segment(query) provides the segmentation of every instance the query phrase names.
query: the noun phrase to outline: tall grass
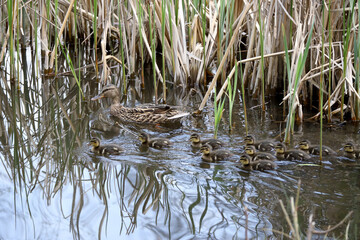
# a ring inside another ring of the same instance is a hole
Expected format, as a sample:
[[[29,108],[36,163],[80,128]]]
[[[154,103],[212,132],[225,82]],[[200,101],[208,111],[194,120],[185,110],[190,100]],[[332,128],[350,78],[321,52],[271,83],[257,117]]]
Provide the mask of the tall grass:
[[[289,112],[287,116],[287,120],[285,134],[285,142],[290,142],[290,133],[293,132],[296,112],[301,120],[302,116],[302,110],[299,101],[297,93],[300,84],[301,76],[303,72],[309,50],[311,39],[312,34],[315,22],[313,21],[305,47],[302,53],[301,51],[297,57],[297,59],[293,58],[293,62],[296,62],[296,64],[290,67],[289,55],[287,50],[285,34],[284,35],[284,40],[286,52],[286,58],[288,70],[286,71],[288,72],[289,86],[288,95],[290,99],[289,104]],[[302,37],[297,37],[299,41]],[[302,45],[300,40],[298,44]],[[283,30],[284,33],[284,27]]]
[[[217,99],[216,89],[215,88],[214,95],[214,138],[217,138],[217,135],[220,123],[224,110],[225,98],[224,98],[219,101],[215,100]]]
[[[228,84],[227,91],[229,102],[229,130],[231,131],[233,127],[233,117],[232,119],[233,113],[233,109],[236,93],[237,89],[238,73],[238,68],[236,63],[235,68],[235,75],[232,81],[229,78],[228,80]]]
[[[356,2],[337,0],[324,2],[324,7],[316,1],[303,2],[298,0],[286,1],[207,1],[203,0],[185,1],[174,0],[170,1],[159,0],[145,1],[140,0],[114,1],[106,5],[96,1],[72,0],[70,1],[35,1],[17,6],[18,1],[8,1],[5,6],[8,18],[1,23],[7,31],[2,44],[0,63],[2,63],[7,49],[9,58],[10,77],[14,78],[20,60],[15,56],[22,31],[28,36],[33,36],[29,44],[42,50],[37,59],[43,58],[41,66],[58,74],[56,61],[63,52],[60,45],[75,43],[75,50],[80,44],[88,47],[94,70],[102,83],[106,83],[110,75],[119,71],[123,80],[123,90],[127,89],[127,76],[139,74],[142,82],[145,76],[144,70],[151,60],[154,73],[154,83],[162,83],[162,99],[166,102],[166,90],[170,84],[184,88],[198,86],[207,88],[199,110],[203,109],[216,83],[221,82],[226,90],[230,73],[239,59],[241,45],[242,54],[247,55],[243,70],[244,94],[255,97],[260,97],[264,109],[266,94],[280,88],[284,70],[287,81],[287,92],[284,101],[288,108],[288,133],[293,123],[295,111],[297,120],[302,121],[304,117],[302,110],[305,105],[313,106],[318,99],[313,97],[313,88],[320,89],[320,74],[324,72],[323,83],[327,88],[322,90],[326,101],[314,118],[319,118],[321,109],[326,110],[329,122],[333,116],[342,120],[349,111],[353,120],[358,120],[360,115],[358,60],[358,38],[359,14]],[[308,24],[316,17],[321,20],[322,6],[325,10],[327,22],[316,22],[313,28]],[[300,56],[305,38],[309,40],[309,57]],[[282,34],[286,34],[289,57],[285,56],[284,46]],[[22,28],[20,23],[28,21],[31,28]],[[110,48],[118,44],[120,50],[117,54]],[[113,59],[119,59],[120,65],[113,64]],[[161,59],[161,66],[159,69],[156,59]],[[323,27],[325,31],[323,37],[319,36]],[[311,28],[315,30],[315,37],[310,33]],[[316,57],[325,54],[321,61]],[[298,69],[299,64],[304,66],[302,70]],[[86,64],[80,59],[78,64]],[[30,12],[29,16],[21,12]],[[285,30],[280,30],[283,23]]]

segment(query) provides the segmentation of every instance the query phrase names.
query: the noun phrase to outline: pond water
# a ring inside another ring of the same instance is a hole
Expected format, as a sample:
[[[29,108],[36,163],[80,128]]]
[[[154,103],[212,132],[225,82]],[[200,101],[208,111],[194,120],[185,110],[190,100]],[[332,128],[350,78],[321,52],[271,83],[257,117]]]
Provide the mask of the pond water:
[[[80,97],[79,89],[73,77],[67,75],[56,78],[36,77],[30,66],[20,79],[20,90],[7,82],[1,82],[0,159],[0,202],[0,239],[222,239],[274,239],[285,238],[282,233],[293,235],[278,200],[282,201],[291,219],[290,199],[300,193],[297,210],[300,231],[306,235],[309,217],[312,213],[316,229],[323,230],[340,222],[352,210],[352,216],[327,236],[329,237],[358,239],[360,234],[358,226],[360,222],[360,168],[358,162],[340,156],[324,157],[322,166],[314,165],[320,161],[315,155],[311,161],[313,165],[302,162],[280,161],[277,170],[264,172],[242,170],[240,164],[232,162],[207,163],[201,160],[201,154],[190,146],[189,137],[192,133],[198,133],[203,137],[213,137],[214,127],[213,104],[211,99],[200,116],[188,116],[175,126],[130,125],[116,126],[110,118],[107,101],[93,102],[89,99],[99,93],[102,85],[95,83],[94,72],[87,70],[83,71],[81,85],[85,98]],[[277,139],[285,127],[282,104],[275,98],[267,99],[267,110],[263,113],[257,101],[246,98],[248,131],[260,139]],[[234,109],[234,130],[229,132],[228,112],[227,105],[217,137],[227,144],[226,148],[237,155],[243,152],[246,133],[243,102],[238,93]],[[323,135],[324,143],[338,151],[346,141],[359,142],[359,125],[350,122],[325,125]],[[154,102],[154,92],[149,79],[144,90],[140,88],[139,80],[133,79],[128,86],[124,104],[128,106]],[[194,111],[201,102],[200,92],[178,89],[169,89],[168,104],[183,106],[186,111]],[[104,142],[120,144],[126,150],[122,155],[105,157],[94,155],[88,146],[89,138],[97,136]],[[135,134],[142,130],[153,136],[167,137],[174,143],[173,147],[163,150],[142,148]],[[295,146],[301,139],[309,139],[314,143],[319,143],[319,124],[315,122],[305,122],[296,126],[291,146]],[[122,84],[115,70],[112,77],[114,84]],[[1,78],[8,79],[3,69]],[[324,236],[315,234],[314,238]]]

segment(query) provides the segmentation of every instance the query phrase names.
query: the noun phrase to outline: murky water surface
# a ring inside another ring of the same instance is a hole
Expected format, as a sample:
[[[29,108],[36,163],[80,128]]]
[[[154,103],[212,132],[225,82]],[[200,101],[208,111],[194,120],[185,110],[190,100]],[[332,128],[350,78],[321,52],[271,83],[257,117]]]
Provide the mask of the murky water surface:
[[[242,170],[240,164],[232,162],[207,163],[202,161],[200,153],[189,145],[189,136],[193,133],[198,133],[203,137],[213,137],[213,106],[211,100],[201,116],[190,116],[183,119],[180,124],[172,126],[159,126],[123,125],[126,129],[114,125],[108,111],[108,101],[91,102],[90,98],[99,92],[98,85],[89,77],[81,83],[86,98],[79,97],[79,90],[73,78],[64,76],[57,79],[34,78],[22,80],[20,90],[1,84],[0,175],[0,211],[0,239],[167,239],[228,239],[263,238],[280,239],[282,231],[287,234],[292,233],[279,203],[281,199],[291,219],[290,207],[291,197],[296,197],[299,179],[301,182],[297,213],[301,230],[305,235],[308,225],[308,219],[311,213],[317,230],[325,230],[341,221],[349,212],[354,211],[348,228],[348,220],[327,236],[342,238],[348,233],[350,240],[359,238],[360,167],[358,162],[340,156],[324,157],[323,166],[307,165],[303,162],[280,161],[277,170],[264,172]],[[285,127],[282,106],[274,99],[268,100],[267,111],[263,114],[257,102],[247,99],[248,130],[259,139],[276,139]],[[227,149],[238,155],[242,153],[244,148],[243,140],[246,134],[243,101],[237,96],[234,113],[235,129],[229,134],[228,109],[224,114],[218,137],[227,144]],[[338,151],[346,141],[359,142],[358,124],[346,123],[324,126],[323,140],[325,144]],[[137,79],[130,84],[124,105],[131,106],[154,101],[152,87],[147,85],[145,90],[141,90]],[[122,155],[106,157],[94,155],[88,145],[90,137],[99,137],[103,143],[117,143],[126,150]],[[153,136],[166,137],[174,141],[174,146],[166,150],[149,149],[141,147],[136,135],[141,129]],[[201,100],[198,94],[188,94],[188,90],[170,89],[168,103],[182,105],[188,111],[194,111]],[[292,146],[303,139],[309,139],[314,143],[319,143],[319,124],[312,122],[306,122],[295,129]],[[311,163],[318,163],[318,157],[314,157]],[[94,73],[83,72],[85,78]]]

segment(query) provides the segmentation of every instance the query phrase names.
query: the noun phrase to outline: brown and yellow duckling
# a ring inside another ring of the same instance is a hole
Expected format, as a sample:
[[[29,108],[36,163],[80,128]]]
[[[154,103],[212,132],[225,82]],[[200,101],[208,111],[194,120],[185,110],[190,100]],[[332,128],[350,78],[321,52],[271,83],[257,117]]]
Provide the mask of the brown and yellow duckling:
[[[295,149],[287,150],[285,144],[281,143],[278,143],[275,147],[276,153],[276,157],[281,160],[283,159],[290,160],[306,160],[311,159],[311,156],[307,153],[301,150],[297,149]]]
[[[211,146],[213,150],[219,149],[220,148],[226,145],[221,141],[217,139],[213,139],[215,138],[201,140],[199,134],[197,134],[195,133],[190,136],[190,139],[192,147],[200,148],[203,145],[207,144]]]
[[[302,140],[299,144],[300,149],[308,153],[315,155],[320,155],[320,145],[311,145],[310,141],[308,140]],[[335,151],[329,147],[324,145],[322,145],[322,154],[325,155],[335,155],[337,154],[336,151]]]
[[[251,145],[247,145],[249,146],[245,146],[245,153],[250,156],[251,156],[253,161],[260,160],[260,159],[264,159],[272,161],[276,161],[277,159],[273,154],[266,152],[260,152],[262,151],[257,152],[255,148],[255,146]]]
[[[352,159],[360,159],[360,150],[356,150],[354,144],[350,142],[349,142],[345,144],[343,148],[344,150],[344,156]]]
[[[124,150],[119,146],[114,144],[110,144],[102,145],[101,144],[100,140],[97,138],[92,138],[89,143],[92,147],[91,151],[96,154],[105,155],[117,155],[123,152]]]
[[[98,100],[102,98],[110,98],[112,101],[110,108],[110,114],[115,117],[125,122],[144,123],[163,123],[170,122],[185,116],[189,115],[189,113],[183,112],[176,109],[168,105],[151,105],[139,107],[132,108],[124,107],[120,102],[120,97],[118,89],[114,84],[110,84],[105,86],[100,94],[92,98],[93,101]]]
[[[146,146],[155,148],[159,149],[169,147],[174,144],[168,139],[164,138],[150,138],[148,134],[144,133],[140,133],[138,136],[138,138],[142,143],[142,144]]]
[[[209,144],[205,144],[201,146],[200,150],[202,153],[202,159],[205,161],[210,162],[214,162],[218,161],[227,160],[231,158],[231,157],[235,155],[229,151],[224,149],[220,149],[214,150],[212,148]]]
[[[272,141],[268,140],[260,141],[257,142],[254,136],[252,135],[247,135],[244,139],[245,144],[248,146],[248,145],[252,145],[255,146],[256,149],[260,151],[272,151],[274,149],[275,145]]]
[[[242,164],[242,168],[246,170],[258,170],[262,171],[267,170],[274,170],[277,166],[277,164],[273,161],[265,159],[261,159],[255,160],[250,156],[248,154],[244,154],[240,156],[240,161]]]

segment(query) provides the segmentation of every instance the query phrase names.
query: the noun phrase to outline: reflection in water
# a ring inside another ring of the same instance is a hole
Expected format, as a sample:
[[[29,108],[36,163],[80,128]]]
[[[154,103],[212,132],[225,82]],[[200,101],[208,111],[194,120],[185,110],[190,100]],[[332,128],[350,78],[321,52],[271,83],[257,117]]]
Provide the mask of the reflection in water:
[[[109,116],[106,101],[99,103],[90,102],[89,98],[99,93],[97,87],[87,80],[94,73],[83,71],[81,86],[86,98],[83,98],[74,79],[66,76],[53,79],[38,78],[31,64],[20,80],[19,89],[8,81],[2,81],[0,91],[0,157],[1,161],[0,170],[0,221],[2,226],[7,226],[7,231],[0,229],[0,239],[52,239],[56,236],[63,239],[124,238],[134,239],[183,238],[216,239],[271,238],[276,239],[282,237],[274,230],[291,232],[278,202],[281,198],[286,204],[291,196],[296,196],[298,179],[302,180],[298,212],[300,226],[305,232],[308,216],[313,212],[317,228],[324,229],[339,222],[349,211],[355,210],[348,234],[354,239],[358,237],[360,183],[359,178],[359,166],[355,161],[338,157],[326,157],[323,167],[302,166],[295,162],[280,161],[278,171],[260,172],[243,171],[235,162],[206,163],[202,161],[198,150],[191,148],[188,140],[191,133],[199,133],[205,137],[212,137],[213,127],[212,102],[202,117],[188,117],[178,126],[135,126],[117,127]],[[227,131],[225,111],[223,128],[219,133],[220,139],[227,143],[227,148],[237,155],[243,152],[244,120],[240,98],[236,103],[235,131],[230,135]],[[276,137],[281,130],[280,124],[261,114],[261,109],[249,109],[249,130],[261,139]],[[325,143],[336,149],[341,145],[340,139],[358,140],[357,126],[346,124],[338,129],[325,131]],[[118,156],[105,157],[92,154],[87,144],[91,137],[99,137],[102,142],[120,144],[126,152]],[[135,136],[140,130],[155,136],[170,138],[175,146],[165,150],[143,148]],[[153,92],[140,90],[136,81],[130,81],[126,104],[132,106],[140,102],[153,102]],[[306,123],[294,134],[294,142],[305,137],[315,141],[318,136],[318,126]],[[189,96],[178,90],[174,90],[169,103],[180,105],[184,98],[190,107],[199,104],[198,96]],[[276,105],[270,105],[268,112],[275,118],[282,119],[276,112],[281,112]],[[334,231],[336,237],[345,232],[345,224]],[[7,80],[5,71],[1,71],[1,77]]]

